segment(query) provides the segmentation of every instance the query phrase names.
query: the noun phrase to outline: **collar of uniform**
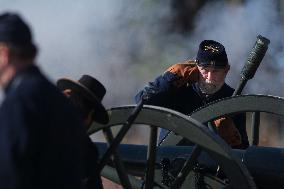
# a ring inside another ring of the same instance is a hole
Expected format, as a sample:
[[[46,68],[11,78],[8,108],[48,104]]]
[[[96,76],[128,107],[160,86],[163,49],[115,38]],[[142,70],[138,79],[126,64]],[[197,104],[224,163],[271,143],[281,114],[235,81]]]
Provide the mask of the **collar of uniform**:
[[[4,88],[4,93],[6,94],[10,92],[12,90],[16,89],[19,85],[21,82],[22,78],[25,73],[38,72],[39,72],[39,69],[34,65],[30,65],[32,66],[29,66],[22,70],[17,72],[16,74]]]

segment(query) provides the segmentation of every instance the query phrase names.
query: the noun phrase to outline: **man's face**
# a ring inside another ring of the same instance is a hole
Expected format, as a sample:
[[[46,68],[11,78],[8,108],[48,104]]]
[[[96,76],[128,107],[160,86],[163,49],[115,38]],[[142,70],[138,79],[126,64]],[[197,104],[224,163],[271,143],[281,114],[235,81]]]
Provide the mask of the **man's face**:
[[[226,68],[222,68],[204,67],[198,66],[198,69],[200,73],[199,81],[198,81],[201,91],[206,94],[212,94],[218,91],[223,85],[225,81],[226,76],[230,67],[228,65]]]
[[[88,106],[89,102],[84,98],[82,94],[79,94],[75,92],[70,89],[65,89],[63,92],[64,95],[72,101],[74,106],[79,110],[82,115],[84,124],[86,127],[87,130],[91,125],[93,121],[93,119],[92,117],[94,113],[94,109],[92,106],[92,108]]]
[[[2,43],[0,43],[0,83],[1,87],[3,85],[3,81],[1,80],[3,80],[2,76],[6,70],[8,63],[8,51],[9,53],[8,49],[7,45],[6,45]]]

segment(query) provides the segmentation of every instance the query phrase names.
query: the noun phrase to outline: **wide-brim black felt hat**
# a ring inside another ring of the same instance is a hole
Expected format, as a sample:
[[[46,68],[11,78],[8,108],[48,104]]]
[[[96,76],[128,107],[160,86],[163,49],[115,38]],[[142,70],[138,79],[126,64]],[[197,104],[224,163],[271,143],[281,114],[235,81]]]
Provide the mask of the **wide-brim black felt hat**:
[[[57,87],[61,90],[71,89],[71,90],[79,92],[81,94],[90,101],[91,105],[95,108],[95,112],[93,116],[93,120],[99,123],[104,124],[108,123],[109,119],[108,113],[107,112],[105,108],[102,104],[101,102],[106,93],[106,89],[105,88],[99,81],[92,77],[88,75],[84,75],[77,81],[76,81],[66,78],[62,78],[57,81]]]
[[[227,66],[228,64],[228,60],[225,48],[222,44],[216,41],[212,40],[205,40],[200,43],[199,48],[196,59],[197,63],[197,65],[206,67],[223,68]]]

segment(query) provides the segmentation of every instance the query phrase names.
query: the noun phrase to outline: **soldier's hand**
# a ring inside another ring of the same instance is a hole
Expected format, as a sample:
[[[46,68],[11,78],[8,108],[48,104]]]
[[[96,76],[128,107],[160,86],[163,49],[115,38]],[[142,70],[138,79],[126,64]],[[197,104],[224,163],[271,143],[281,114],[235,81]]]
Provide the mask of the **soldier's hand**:
[[[185,61],[187,62],[179,63],[175,64],[170,67],[166,70],[164,74],[170,73],[175,75],[171,78],[171,80],[172,84],[176,87],[180,87],[186,84],[186,83],[191,84],[197,81],[198,81],[198,69],[194,61]]]
[[[228,117],[224,117],[219,119],[218,119],[214,121],[215,124],[217,128],[218,134],[231,146],[237,146],[241,145],[241,136],[232,119],[233,118]]]
[[[159,89],[150,83],[150,84],[146,86],[143,90],[142,95],[142,99],[146,101],[147,101],[153,97],[158,93]]]

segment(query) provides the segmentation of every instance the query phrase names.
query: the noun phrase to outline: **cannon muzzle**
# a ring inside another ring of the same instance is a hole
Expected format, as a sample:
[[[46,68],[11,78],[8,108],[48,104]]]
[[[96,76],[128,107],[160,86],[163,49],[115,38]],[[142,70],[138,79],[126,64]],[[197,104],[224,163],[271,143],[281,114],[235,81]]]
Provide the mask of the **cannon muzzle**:
[[[259,67],[260,63],[265,55],[266,51],[267,51],[270,40],[260,35],[258,35],[254,46],[251,52],[248,57],[247,61],[242,70],[240,75],[242,79],[248,80],[253,78],[258,67]]]
[[[247,61],[244,66],[240,74],[241,78],[240,82],[238,86],[234,92],[233,96],[241,94],[242,91],[248,80],[253,78],[256,72],[256,71],[260,64],[268,48],[268,46],[270,42],[270,40],[260,35],[258,35],[255,44],[250,53],[248,57]]]

